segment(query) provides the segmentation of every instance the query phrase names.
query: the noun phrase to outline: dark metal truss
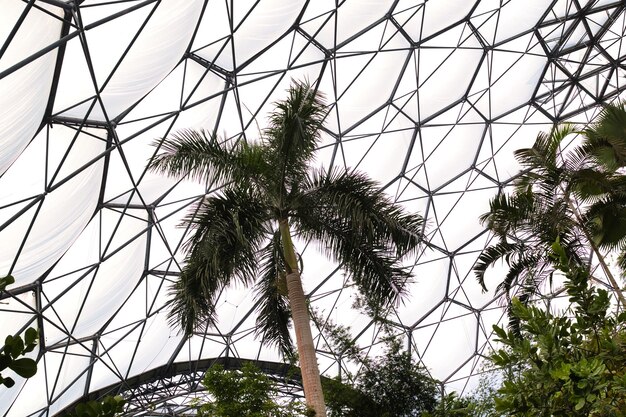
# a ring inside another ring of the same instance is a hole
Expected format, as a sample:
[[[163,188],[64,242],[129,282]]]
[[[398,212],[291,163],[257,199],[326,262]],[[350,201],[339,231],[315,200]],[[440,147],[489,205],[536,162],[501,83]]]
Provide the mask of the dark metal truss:
[[[185,397],[202,399],[204,389],[201,383],[206,371],[213,366],[220,365],[226,370],[240,370],[245,361],[251,363],[270,377],[274,382],[280,393],[286,396],[299,399],[303,397],[301,376],[298,369],[283,363],[262,361],[255,360],[251,361],[227,357],[220,357],[196,361],[162,366],[128,379],[121,383],[116,384],[91,392],[87,396],[68,406],[65,410],[72,410],[76,403],[86,399],[95,400],[108,396],[121,394],[128,401],[124,414],[126,416],[156,415],[161,416],[175,416],[196,415],[196,409],[190,406],[189,401],[180,401]],[[211,401],[209,397],[204,397],[206,403]]]

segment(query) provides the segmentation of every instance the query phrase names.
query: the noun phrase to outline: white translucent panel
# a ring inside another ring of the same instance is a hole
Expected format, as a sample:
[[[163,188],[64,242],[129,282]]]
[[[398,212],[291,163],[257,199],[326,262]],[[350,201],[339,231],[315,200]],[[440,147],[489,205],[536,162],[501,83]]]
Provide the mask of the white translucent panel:
[[[100,343],[98,347],[98,353],[101,361],[96,368],[99,372],[92,377],[91,386],[93,387],[107,385],[117,382],[121,379],[126,379],[129,375],[130,368],[133,355],[138,343],[142,336],[142,326],[140,322],[134,325],[111,332],[105,332],[100,338]]]
[[[452,126],[436,126],[436,120],[433,126],[424,126],[419,133],[419,137],[430,188],[435,189],[469,169],[474,162],[484,134],[485,128],[484,124],[471,124]]]
[[[480,26],[478,30],[486,41],[491,44],[498,43],[533,28],[539,19],[545,12],[547,7],[552,3],[548,0],[512,0],[505,3],[500,6],[500,2],[494,1],[481,1],[472,16],[477,16],[474,23]]]
[[[230,114],[226,114],[226,120],[231,119],[233,124],[238,123],[240,118],[244,128],[244,132],[249,141],[258,141],[262,135],[261,130],[267,123],[268,117],[273,108],[273,102],[267,98],[271,95],[271,91],[278,86],[283,86],[288,87],[290,80],[278,74],[272,77],[264,77],[259,80],[257,74],[251,77],[243,75],[240,79],[243,84],[237,88],[237,98],[248,104],[242,109],[242,115]],[[224,131],[223,136],[229,136],[236,132]],[[235,104],[233,101],[229,104]]]
[[[138,347],[129,373],[130,377],[162,365],[167,362],[180,342],[181,336],[176,336],[176,332],[171,330],[165,319],[165,313],[164,313],[147,320],[141,339],[138,343]]]
[[[454,391],[459,394],[463,393],[467,394],[476,387],[478,381],[471,382],[467,380],[471,375],[476,374],[481,371],[476,365],[478,357],[470,358],[455,374],[449,376],[449,378],[446,382],[446,392]]]
[[[70,277],[71,274],[77,273],[80,275],[86,272],[85,268],[97,264],[100,259],[100,247],[99,243],[100,231],[100,222],[98,217],[94,217],[82,231],[79,236],[55,266],[49,275],[45,282],[44,291],[50,291],[50,294],[62,292],[63,287],[68,286],[68,282],[58,283],[67,277],[71,280],[77,279],[77,277]]]
[[[55,49],[0,80],[0,175],[2,175],[23,150],[32,138],[41,123],[48,100],[57,53]],[[0,72],[4,71],[60,38],[61,20],[54,18],[64,15],[60,8],[42,4],[43,10],[32,7],[0,59]],[[1,0],[0,5],[0,45],[5,43],[10,32],[18,20],[24,9],[25,3],[9,0]]]
[[[105,85],[118,64],[123,57],[126,50],[131,44],[138,31],[150,17],[155,8],[155,3],[147,4],[142,7],[130,7],[137,4],[125,2],[105,4],[81,9],[81,20],[83,25],[91,28],[85,32],[86,45],[89,50],[89,60],[95,76],[95,82],[99,89]],[[87,85],[92,84],[91,73],[83,74]],[[101,23],[115,13],[121,14],[118,18]],[[106,38],[108,41],[105,48],[103,42]]]
[[[259,353],[265,350],[261,343],[260,338],[254,338],[254,328],[249,326],[246,330],[233,336],[233,341],[232,354],[238,357],[244,358],[255,359],[259,356]],[[278,355],[273,356],[273,357],[269,359],[266,352],[265,358],[275,362],[280,361],[282,357]]]
[[[447,250],[456,251],[481,232],[483,228],[479,221],[479,217],[489,210],[489,200],[497,194],[498,189],[484,177],[472,172],[461,177],[442,189],[440,194],[433,197],[434,208],[437,213],[439,230],[445,235]],[[466,191],[456,191],[462,187],[467,187]]]
[[[63,13],[63,9],[43,3],[35,7],[31,7],[19,28],[12,38],[0,61],[0,71],[4,71],[59,39]],[[26,8],[25,3],[8,0],[1,0],[2,15],[0,17],[0,42],[4,44]]]
[[[593,6],[596,7],[602,6],[610,4],[618,5],[619,3],[619,1],[613,0],[589,0],[594,2]]]
[[[48,394],[52,398],[53,404],[50,408],[51,413],[57,412],[64,408],[83,395],[87,378],[87,372],[90,361],[91,351],[90,353],[91,342],[84,347],[76,344],[56,351],[47,352],[45,356],[45,369],[38,369],[38,372],[46,373],[47,379],[48,387],[54,387],[54,391]]]
[[[285,2],[278,0],[268,0],[254,4],[256,6],[240,25],[235,27],[234,37],[234,46],[228,44],[225,51],[216,56],[224,45],[219,43],[200,50],[198,54],[209,61],[214,62],[221,67],[232,70],[234,64],[238,66],[246,62],[253,56],[268,46],[291,27],[300,13],[305,2],[301,0]],[[235,57],[231,55],[230,47],[234,47]]]
[[[478,77],[487,82],[490,86],[487,94],[480,91],[476,84],[470,93],[471,99],[477,99],[476,108],[488,117],[495,117],[524,103],[531,97],[536,86],[540,79],[547,61],[546,57],[538,54],[507,52],[503,50],[496,50],[490,57],[491,62],[485,60],[482,65]],[[535,41],[527,38],[514,42],[518,45],[528,41],[533,42]],[[533,51],[540,51],[535,46]]]
[[[215,304],[217,313],[217,320],[216,325],[210,327],[209,332],[215,331],[221,334],[226,334],[237,325],[246,313],[253,307],[254,301],[252,290],[238,283],[232,285],[225,291],[221,295]]]
[[[81,265],[81,269],[75,272],[67,274],[61,277],[56,277],[46,281],[42,291],[44,316],[45,320],[44,325],[45,338],[46,344],[51,345],[66,343],[71,340],[72,332],[75,327],[78,313],[85,308],[84,304],[85,298],[85,288],[93,279],[95,266],[85,267]],[[55,269],[52,273],[56,273]]]
[[[345,278],[344,274],[337,272],[338,265],[329,258],[326,252],[327,248],[327,242],[316,241],[306,242],[296,238],[294,242],[296,250],[302,257],[302,280],[305,293],[309,293],[331,275],[336,274],[329,280],[332,282],[331,287],[337,287],[339,280],[343,281]]]
[[[343,58],[337,61],[336,77],[335,81],[338,86],[338,95],[337,100],[338,116],[342,123],[342,128],[347,129],[360,120],[364,118],[377,109],[386,97],[390,98],[396,79],[402,68],[396,62],[403,62],[407,55],[405,51],[385,52],[375,55]],[[327,88],[323,91],[334,91],[330,84],[333,80],[327,78],[323,84]],[[375,91],[380,101],[370,100],[372,90]],[[334,111],[330,116],[335,117]],[[349,90],[344,90],[349,86]]]
[[[143,268],[145,249],[145,238],[139,238],[106,261],[101,264],[90,288],[83,287],[86,293],[89,289],[89,295],[85,294],[85,309],[80,313],[74,334],[77,338],[90,335],[102,327],[104,323],[108,321],[108,317],[102,315],[102,311],[115,311],[125,300],[141,275]],[[110,279],[115,276],[114,280]]]
[[[179,271],[179,265],[175,262],[182,263],[186,254],[181,247],[182,242],[186,241],[189,235],[183,237],[187,228],[181,227],[184,218],[187,214],[189,210],[188,205],[194,201],[185,200],[181,202],[162,206],[155,211],[154,219],[156,223],[156,228],[152,232],[152,238],[150,248],[150,261],[149,268],[152,269],[172,271],[176,272]],[[165,286],[169,286],[168,282]]]
[[[88,165],[96,161],[101,164],[106,146],[106,137],[107,133],[105,129],[85,128],[81,130],[60,125],[54,125],[47,132],[48,139],[46,164],[48,169],[46,177],[49,187],[56,187],[71,178],[83,169],[85,165]]]
[[[43,193],[45,189],[45,165],[46,135],[45,130],[42,130],[25,150],[13,166],[0,177],[0,188],[7,191],[0,194],[0,223],[4,223],[17,216],[21,216],[20,219],[25,218],[25,214],[19,214],[31,207],[30,217],[34,212],[33,205],[33,201]],[[4,246],[5,252],[8,248]]]
[[[126,203],[132,193],[134,203],[140,203],[142,199],[137,193],[135,189],[137,182],[144,170],[149,158],[150,147],[146,146],[136,146],[132,141],[119,148],[119,147],[112,151],[109,161],[109,174],[107,178],[107,187],[105,191],[104,200],[106,202],[114,201],[120,203]],[[141,150],[141,153],[133,153],[132,150]],[[123,195],[128,192],[129,194]]]
[[[553,125],[544,114],[531,107],[527,107],[519,110],[491,125],[488,134],[483,143],[486,152],[491,152],[496,155],[495,164],[498,170],[498,175],[508,178],[514,175],[519,171],[520,166],[512,153],[517,149],[532,146],[538,134],[542,131],[548,131]],[[522,124],[516,126],[509,123],[513,120],[523,121]],[[483,161],[483,157],[479,157],[479,161]]]
[[[195,28],[203,3],[181,0],[171,0],[160,3],[122,62],[116,69],[106,86],[98,85],[108,118],[114,118],[131,106],[159,83],[176,65],[181,59]],[[91,96],[95,93],[92,84],[75,72],[84,71],[79,67],[68,68],[63,66],[60,88],[69,88],[69,83],[73,84],[71,96],[65,96],[67,103],[60,103],[54,109],[59,110],[65,108],[64,104],[74,102],[78,99]],[[112,20],[87,33],[87,41],[90,54],[102,54],[110,49],[106,47],[116,36],[118,29]],[[83,118],[90,104],[87,103],[63,113],[68,116]],[[105,120],[102,111],[97,105],[90,115],[88,119]],[[83,78],[84,82],[76,85],[74,80]],[[115,59],[115,57],[108,57],[103,59]]]
[[[401,174],[401,167],[404,162],[404,158],[398,155],[407,153],[411,145],[413,132],[409,130],[402,130],[392,133],[383,134],[378,137],[362,160],[361,164],[355,168],[360,171],[364,171],[371,172],[370,177],[374,180],[381,186],[386,186],[398,176]]]
[[[475,2],[467,0],[432,0],[425,3],[423,15],[421,13],[416,16],[423,21],[412,21],[409,27],[414,28],[418,28],[423,27],[420,35],[414,40],[418,40],[426,38],[457,22],[467,16],[469,12],[474,6]]]
[[[248,103],[241,110],[241,116],[235,113],[225,112],[222,116],[222,123],[226,122],[227,126],[235,126],[240,116],[243,121],[244,133],[248,141],[258,141],[262,135],[261,131],[267,125],[267,121],[274,109],[275,101],[271,96],[272,91],[286,91],[290,86],[292,80],[308,80],[313,86],[317,81],[322,63],[318,64],[305,66],[293,71],[288,78],[281,73],[271,76],[259,76],[259,74],[243,75],[238,77],[240,83],[237,89],[237,96],[240,101]],[[234,132],[230,130],[223,130],[222,136],[231,136]],[[237,105],[229,100],[228,105]],[[246,71],[254,68],[246,67]]]
[[[466,254],[456,254],[453,263],[453,275],[451,279],[450,290],[450,296],[456,301],[474,308],[479,309],[492,300],[495,286],[488,286],[489,291],[485,292],[480,285],[472,269],[476,261],[476,252],[471,252]],[[478,237],[482,242],[483,248],[486,240],[484,236]]]
[[[293,32],[284,38],[279,42],[247,65],[240,74],[251,74],[259,79],[259,74],[272,71],[278,72],[282,75],[280,68],[291,67],[295,67],[290,74],[290,77],[294,79],[307,79],[314,81],[317,77],[319,73],[319,66],[325,59],[324,52],[315,44],[297,32]],[[302,72],[306,74],[310,72],[308,76],[299,74]]]
[[[576,27],[569,35],[566,42],[563,45],[563,49],[565,49],[585,42],[588,38],[587,31],[585,26],[581,21]]]
[[[52,281],[44,286],[44,290],[47,298],[54,301],[53,312],[49,310],[50,319],[55,323],[59,320],[59,326],[67,326],[68,330],[77,338],[90,336],[100,329],[111,317],[102,314],[106,311],[110,314],[122,305],[140,279],[144,263],[146,243],[145,235],[142,235],[126,246],[119,248],[115,240],[109,245],[107,254],[116,251],[116,253],[95,267],[91,267]],[[102,228],[104,235],[98,247],[98,239],[93,239],[94,228],[90,227],[80,239],[92,236],[91,245],[88,254],[93,254],[93,250],[97,248],[104,250],[109,241],[106,235],[108,230],[117,224],[115,215],[104,216],[113,218],[107,221],[96,218],[92,224]],[[125,218],[119,227],[129,234],[126,239],[141,231],[145,224],[142,220],[132,220]],[[70,258],[72,261],[63,262],[58,265],[59,273],[72,267],[78,269],[85,268],[92,263],[90,259]],[[53,339],[63,337],[62,331],[51,328],[49,337]],[[84,249],[74,245],[67,255],[79,255]],[[62,295],[64,285],[71,288]],[[52,277],[58,276],[56,269],[51,272]],[[134,216],[140,216],[141,212],[131,211]]]
[[[448,271],[450,267],[450,259],[437,251],[432,250],[428,250],[420,259],[419,262],[412,270],[414,277],[411,284],[407,285],[407,296],[405,301],[398,309],[398,317],[403,325],[410,326],[415,325],[417,321],[444,300],[446,293]]]
[[[2,389],[0,392],[0,412],[4,416],[20,416],[19,411],[15,412],[11,412],[7,413],[7,410],[11,407],[13,403],[20,393],[20,389],[23,385],[25,381],[21,381],[21,384],[17,384],[11,389]]]
[[[192,53],[222,39],[228,38],[230,34],[230,21],[229,17],[231,13],[227,2],[212,2],[211,6],[206,8],[201,18],[201,23],[199,26],[192,45]]]
[[[89,390],[92,391],[117,383],[121,382],[121,377],[116,373],[116,369],[110,361],[110,357],[105,354],[101,358],[101,360],[97,360],[92,366],[92,372]],[[100,348],[99,352],[104,353],[100,344]]]
[[[416,78],[419,84],[419,88],[417,92],[418,104],[418,118],[425,118],[450,105],[462,98],[470,84],[474,75],[475,67],[480,61],[483,53],[477,49],[441,49],[437,48],[429,49],[424,48],[418,51],[406,72],[404,77],[411,77],[415,67],[419,63],[419,71]]]
[[[224,356],[226,352],[226,340],[223,338],[210,333],[207,337],[192,336],[183,346],[181,350],[175,358],[175,362],[180,362],[197,361],[198,359],[209,358],[214,358]]]
[[[179,111],[183,100],[182,95],[186,77],[188,73],[184,62],[180,64],[161,81],[138,105],[133,108],[129,114],[124,117],[125,121],[146,118],[151,118],[143,122],[156,123],[155,115],[164,115],[173,113]]]
[[[89,166],[61,185],[45,195],[41,206],[26,213],[0,232],[0,239],[4,242],[0,256],[0,271],[7,272],[13,263],[17,251],[26,235],[26,243],[20,252],[18,260],[12,273],[16,277],[17,285],[32,282],[57,261],[79,235],[91,217],[96,206],[98,195],[89,191],[100,186],[102,174],[102,159]],[[90,155],[96,155],[104,149],[103,143],[93,139],[81,132],[65,160],[64,166],[67,171],[74,170],[87,162]],[[28,173],[32,173],[32,164],[41,166],[45,162],[39,159],[20,158],[19,163],[13,165],[7,174],[0,181],[0,186],[8,195],[18,186],[19,182],[12,184],[4,182],[14,175],[28,177]],[[58,138],[62,143],[64,130],[60,129]],[[35,157],[42,150],[35,150],[31,155]],[[42,146],[38,141],[33,146]],[[40,179],[44,172],[39,172]],[[52,132],[52,139],[56,138]]]
[[[310,35],[314,34],[312,30],[316,31],[315,36],[316,40],[329,49],[333,49],[356,34],[377,22],[390,9],[394,2],[387,0],[382,1],[370,0],[350,0],[342,3],[335,15],[326,23],[322,29],[318,32],[319,26],[313,24],[308,28],[304,25],[305,30],[308,30]],[[313,5],[308,8],[303,20],[306,20],[316,16],[321,12],[323,12],[323,8],[318,9]],[[320,19],[324,22],[327,17],[325,16]]]
[[[454,373],[458,367],[462,366],[464,362],[472,356],[475,350],[477,322],[476,314],[455,304],[446,304],[442,315],[436,319],[442,321],[436,325],[436,331],[429,340],[429,345],[423,349],[422,359],[432,367],[431,375],[440,380],[444,380]],[[424,331],[414,331],[414,337],[419,341],[418,346],[425,341],[420,334]]]
[[[606,23],[609,17],[610,11],[599,12],[591,15],[585,20],[588,25],[591,33],[594,36],[601,30]]]
[[[36,301],[34,292],[27,292],[15,296],[15,298],[5,298],[0,303],[0,340],[9,335],[13,335],[20,331],[26,325],[36,327],[36,322],[33,321]]]

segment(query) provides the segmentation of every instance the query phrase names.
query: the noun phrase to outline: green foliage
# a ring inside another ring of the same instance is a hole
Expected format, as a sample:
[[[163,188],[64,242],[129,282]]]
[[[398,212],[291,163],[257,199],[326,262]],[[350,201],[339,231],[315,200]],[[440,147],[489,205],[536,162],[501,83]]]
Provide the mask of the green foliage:
[[[0,292],[4,291],[7,286],[12,284],[15,282],[15,278],[11,275],[6,275],[8,276],[2,277],[0,279]]]
[[[247,362],[239,370],[225,371],[221,365],[216,365],[207,371],[203,380],[203,385],[214,399],[213,402],[198,405],[198,417],[298,417],[311,415],[304,404],[298,401],[294,401],[286,405],[279,404],[276,400],[277,390],[275,382],[252,364]]]
[[[120,395],[116,396],[107,396],[100,400],[94,400],[79,404],[69,413],[64,415],[63,417],[113,417],[119,415],[123,412],[125,401]]]
[[[433,411],[437,404],[437,383],[426,373],[424,369],[413,362],[409,353],[402,349],[401,344],[395,339],[390,339],[384,355],[371,362],[359,378],[357,384],[358,389],[369,397],[372,401],[378,405],[381,412],[380,416],[391,417],[405,417],[417,415],[426,411]]]
[[[37,330],[33,328],[28,328],[25,333],[23,338],[19,335],[8,335],[5,339],[4,347],[0,353],[0,372],[4,370],[8,368],[23,378],[29,378],[35,375],[37,371],[37,366],[35,360],[28,358],[21,358],[26,354],[33,351],[37,344],[38,334]],[[0,278],[0,292],[5,290],[6,286],[14,283],[15,279],[10,275]],[[0,373],[0,384],[10,389],[15,383],[13,378],[4,376]]]
[[[371,398],[356,387],[347,382],[343,382],[338,378],[326,379],[322,380],[322,385],[327,408],[327,413],[329,417],[377,417],[381,416],[380,406],[374,402]]]
[[[625,314],[609,313],[610,299],[607,290],[588,288],[592,279],[589,259],[596,258],[623,308],[626,301],[601,251],[617,251],[620,255],[618,264],[623,269],[626,265],[626,179],[622,169],[626,164],[626,107],[622,105],[607,105],[596,123],[579,132],[569,125],[560,126],[548,134],[540,134],[531,148],[517,150],[515,155],[524,170],[515,183],[515,191],[510,195],[500,195],[492,200],[490,211],[480,219],[500,240],[482,253],[474,269],[480,283],[484,285],[484,274],[489,266],[501,259],[507,262],[509,270],[499,287],[508,293],[515,285],[520,285],[519,298],[510,298],[509,315],[509,331],[494,325],[494,331],[504,347],[493,354],[490,360],[504,370],[504,381],[494,398],[495,412],[506,415],[530,416],[626,416],[626,352]],[[556,315],[530,304],[539,284],[558,271],[566,276],[565,286],[571,305],[566,315]],[[582,143],[567,152],[561,144],[570,133],[581,133]]]
[[[438,403],[438,382],[429,376],[425,369],[413,362],[409,352],[404,349],[397,337],[391,336],[391,329],[383,322],[382,329],[384,335],[385,351],[380,357],[370,358],[361,351],[355,343],[348,328],[326,321],[323,328],[326,340],[333,345],[333,350],[340,353],[349,360],[360,366],[362,370],[356,375],[344,375],[343,379],[323,380],[324,393],[329,417],[396,417],[413,416],[428,411],[434,411]],[[376,305],[367,305],[368,299],[360,300],[369,314]],[[320,324],[320,318],[313,312],[313,319]]]
[[[454,392],[446,395],[442,398],[440,400],[434,411],[431,412],[427,411],[420,415],[422,417],[479,417],[479,414],[475,414],[472,408],[472,403],[470,399],[460,397]]]
[[[566,275],[567,281],[565,285],[572,306],[570,310],[573,317],[554,315],[538,307],[525,305],[516,299],[512,299],[512,314],[519,319],[521,335],[493,326],[498,339],[504,346],[492,355],[491,359],[494,364],[508,371],[495,399],[496,411],[507,416],[626,416],[626,332],[624,328],[626,317],[624,313],[618,315],[609,313],[610,298],[606,290],[588,288],[589,272],[587,266],[574,262],[567,257],[561,243],[555,242],[550,249],[550,254],[558,269]]]
[[[544,280],[551,279],[557,268],[549,252],[550,244],[559,241],[565,256],[581,265],[593,257],[597,260],[621,304],[626,306],[626,299],[605,260],[604,251],[615,251],[620,254],[618,262],[622,268],[626,266],[626,179],[622,169],[626,160],[626,108],[622,105],[607,105],[596,123],[581,131],[568,124],[556,127],[549,134],[540,132],[532,147],[516,150],[515,155],[523,170],[515,181],[515,189],[510,195],[500,194],[491,201],[490,211],[481,217],[481,221],[499,240],[484,250],[474,268],[478,280],[485,290],[485,274],[488,268],[499,260],[505,260],[510,269],[496,290],[504,290],[507,296],[516,286],[518,299],[524,305],[537,293],[537,289]],[[581,134],[582,142],[579,146],[567,148],[564,144],[569,134]],[[519,324],[509,305],[510,329],[519,332]]]

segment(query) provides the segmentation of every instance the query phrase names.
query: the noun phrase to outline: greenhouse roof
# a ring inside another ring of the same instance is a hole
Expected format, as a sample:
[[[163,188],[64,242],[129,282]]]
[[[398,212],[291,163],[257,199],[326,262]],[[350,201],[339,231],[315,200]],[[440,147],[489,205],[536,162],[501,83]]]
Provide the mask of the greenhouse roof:
[[[626,8],[622,0],[397,0],[393,1],[165,0],[0,0],[0,277],[11,273],[17,280],[0,298],[0,336],[39,327],[38,373],[28,381],[17,377],[15,388],[0,390],[0,414],[11,416],[51,416],[88,394],[131,393],[132,415],[147,415],[148,404],[174,411],[197,386],[197,375],[216,358],[252,359],[277,372],[282,356],[255,334],[254,295],[242,287],[225,290],[218,301],[219,323],[187,340],[167,323],[167,291],[182,269],[187,229],[179,227],[189,207],[214,189],[213,183],[171,179],[145,169],[161,138],[183,128],[202,128],[230,141],[258,139],[275,101],[283,98],[291,80],[308,80],[327,97],[327,114],[316,163],[326,168],[347,168],[369,173],[396,203],[425,216],[427,241],[417,255],[405,262],[414,274],[407,299],[390,309],[388,318],[397,333],[403,334],[410,352],[447,386],[460,392],[474,386],[481,355],[490,346],[491,326],[506,317],[495,290],[499,274],[489,274],[489,292],[483,294],[471,268],[491,237],[478,222],[491,197],[510,183],[519,170],[512,151],[531,144],[538,133],[564,121],[587,125],[597,114],[602,103],[624,99]],[[356,290],[340,266],[327,260],[318,244],[295,241],[304,263],[303,283],[319,319],[314,329],[321,372],[332,377],[348,366],[319,331],[327,321],[350,327],[356,344],[372,355],[380,352],[380,326],[354,307]]]

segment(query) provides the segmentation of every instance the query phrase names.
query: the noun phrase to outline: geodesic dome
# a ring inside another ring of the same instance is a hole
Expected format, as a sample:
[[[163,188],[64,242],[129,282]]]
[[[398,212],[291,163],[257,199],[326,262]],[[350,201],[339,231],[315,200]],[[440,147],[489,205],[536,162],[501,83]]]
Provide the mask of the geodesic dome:
[[[483,294],[470,269],[490,239],[477,220],[488,208],[488,201],[519,172],[511,151],[532,144],[537,133],[565,120],[583,124],[593,120],[601,104],[623,98],[626,51],[624,2],[612,0],[412,0],[378,1],[179,0],[0,0],[0,276],[12,274],[18,281],[0,297],[0,337],[34,326],[40,329],[37,376],[0,391],[0,414],[12,416],[51,416],[83,397],[122,392],[129,398],[128,415],[170,415],[184,409],[205,368],[216,361],[255,359],[266,371],[280,374],[282,357],[255,335],[254,299],[249,289],[230,288],[219,298],[219,325],[186,340],[166,323],[167,290],[181,270],[186,229],[178,227],[189,206],[214,190],[212,184],[166,178],[145,170],[156,149],[150,144],[181,128],[203,128],[230,140],[255,140],[275,100],[282,99],[291,79],[307,79],[327,96],[328,113],[317,160],[319,166],[351,168],[369,173],[395,202],[425,215],[427,241],[418,255],[406,262],[415,275],[408,298],[389,312],[388,319],[414,357],[449,388],[462,392],[473,385],[481,355],[490,345],[491,325],[504,319],[495,289],[498,274],[491,274],[491,292]],[[298,241],[304,264],[303,281],[312,306],[322,318],[314,330],[321,372],[332,377],[348,364],[323,336],[325,321],[350,326],[355,342],[366,352],[377,353],[381,327],[353,306],[356,292],[338,265],[326,260],[316,246]]]

